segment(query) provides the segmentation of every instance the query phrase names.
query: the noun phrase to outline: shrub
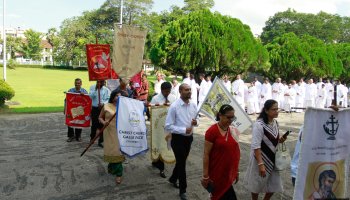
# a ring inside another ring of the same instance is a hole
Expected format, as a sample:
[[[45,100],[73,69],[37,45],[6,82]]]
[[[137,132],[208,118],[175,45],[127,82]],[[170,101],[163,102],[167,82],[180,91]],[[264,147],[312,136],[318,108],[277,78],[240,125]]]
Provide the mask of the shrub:
[[[5,100],[10,100],[15,94],[15,92],[4,80],[0,80],[0,106],[3,106],[5,102]]]
[[[7,65],[9,69],[13,69],[17,68],[18,63],[14,60],[12,59],[11,58],[8,62],[8,65]]]

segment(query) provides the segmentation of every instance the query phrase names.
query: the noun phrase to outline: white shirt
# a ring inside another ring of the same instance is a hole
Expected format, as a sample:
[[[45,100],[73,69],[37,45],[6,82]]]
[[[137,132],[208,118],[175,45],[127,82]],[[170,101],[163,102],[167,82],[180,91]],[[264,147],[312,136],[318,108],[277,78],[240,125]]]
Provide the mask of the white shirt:
[[[179,84],[177,84],[177,85],[172,87],[171,92],[172,95],[174,95],[176,99],[180,98],[179,88]]]
[[[165,131],[170,133],[183,135],[186,136],[190,136],[193,134],[186,134],[186,128],[188,128],[192,127],[191,122],[192,124],[192,119],[196,119],[197,111],[197,105],[191,101],[187,104],[180,98],[181,99],[177,99],[174,103],[172,103],[169,109],[166,117],[165,126]]]
[[[226,81],[227,82],[223,81],[223,84],[230,93],[231,93],[231,87],[232,89],[231,83],[232,82],[228,80]]]
[[[198,101],[202,102],[202,100],[203,102],[208,92],[209,87],[208,89],[207,86],[207,81],[204,79],[203,79],[200,84],[199,90]]]
[[[191,85],[191,79],[189,78],[185,78],[182,83],[187,83],[185,84]]]
[[[160,93],[158,94],[152,98],[151,102],[149,102],[153,105],[154,104],[164,104],[166,102],[166,98],[164,97],[162,93]],[[174,95],[170,94],[169,94],[167,98],[170,104],[172,104],[176,99],[176,97]]]

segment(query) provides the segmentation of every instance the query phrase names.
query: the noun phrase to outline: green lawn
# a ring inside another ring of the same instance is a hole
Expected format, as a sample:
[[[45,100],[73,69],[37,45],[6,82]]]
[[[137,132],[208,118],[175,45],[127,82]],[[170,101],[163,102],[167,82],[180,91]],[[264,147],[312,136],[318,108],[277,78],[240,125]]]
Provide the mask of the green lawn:
[[[15,91],[15,97],[10,100],[13,102],[17,102],[21,105],[10,105],[10,112],[22,112],[26,113],[39,112],[55,112],[63,110],[63,101],[65,97],[63,92],[68,90],[74,86],[74,78],[81,78],[83,82],[83,87],[89,91],[89,87],[95,83],[93,82],[88,82],[88,71],[59,70],[53,69],[28,68],[18,68],[14,70],[7,69],[7,82]],[[1,79],[3,76],[3,68],[0,68],[1,72],[0,73]]]
[[[82,88],[83,86],[88,92],[91,85],[95,84],[95,81],[89,82],[87,71],[62,70],[54,69],[30,68],[16,68],[15,70],[7,69],[7,78],[6,82],[15,90],[15,96],[11,99],[11,103],[17,103],[20,105],[10,105],[8,109],[0,109],[0,113],[26,113],[49,112],[63,112],[63,103],[65,96],[64,91],[67,91],[74,86],[74,78],[81,78],[83,82]],[[153,82],[156,80],[155,76],[148,76],[149,82]],[[3,68],[0,66],[0,78],[3,78]],[[166,80],[171,81],[169,77]]]

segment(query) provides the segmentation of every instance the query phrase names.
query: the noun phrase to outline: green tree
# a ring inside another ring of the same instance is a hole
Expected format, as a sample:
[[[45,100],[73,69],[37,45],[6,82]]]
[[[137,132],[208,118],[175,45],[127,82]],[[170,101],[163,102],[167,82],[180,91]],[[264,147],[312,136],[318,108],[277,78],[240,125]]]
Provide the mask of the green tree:
[[[183,10],[188,11],[190,12],[199,10],[204,9],[211,9],[214,5],[214,0],[184,0],[185,6],[184,5]]]
[[[210,71],[215,74],[230,73],[244,73],[250,70],[257,70],[266,69],[267,65],[268,57],[267,51],[263,47],[259,41],[254,38],[248,26],[243,24],[237,19],[222,15],[218,13],[211,13],[208,9],[192,12],[178,20],[169,23],[159,38],[157,43],[152,47],[150,55],[152,62],[156,65],[173,72],[182,73],[186,71],[190,71],[194,73],[201,72]]]
[[[286,11],[277,13],[273,16],[265,23],[266,25],[263,29],[261,36],[261,38],[264,44],[271,42],[275,38],[281,36],[286,33],[293,32],[299,37],[305,35],[309,35],[317,38],[327,43],[331,43],[339,41],[343,38],[342,25],[344,20],[338,15],[333,15],[323,12],[318,13],[317,15],[304,13],[299,13],[294,10],[289,9]]]
[[[55,63],[54,63],[58,52],[58,48],[60,43],[60,37],[58,36],[58,32],[56,28],[50,28],[46,34],[46,37],[48,42],[52,47],[52,53],[53,61],[53,65],[55,65]]]
[[[342,74],[340,77],[341,80],[344,81],[348,81],[350,78],[350,43],[341,43],[337,44],[334,44],[333,47],[335,49],[337,56],[337,58],[341,60],[342,64],[344,69]]]
[[[28,30],[24,32],[24,33],[26,40],[27,41],[23,42],[23,47],[22,47],[25,58],[30,58],[34,60],[40,60],[41,58],[41,54],[42,50],[41,41],[42,34],[31,29]]]
[[[335,52],[331,45],[327,45],[322,41],[314,37],[306,35],[300,38],[293,33],[286,33],[281,36],[276,38],[270,43],[266,45],[266,49],[268,50],[270,59],[271,67],[269,71],[265,74],[270,78],[280,77],[285,80],[298,79],[301,77],[337,77],[341,74],[343,69],[340,61],[336,56]]]
[[[18,53],[22,52],[22,39],[17,37],[9,36],[8,37],[7,35],[6,40],[7,53],[10,53],[11,57],[11,58],[15,58],[17,52]]]

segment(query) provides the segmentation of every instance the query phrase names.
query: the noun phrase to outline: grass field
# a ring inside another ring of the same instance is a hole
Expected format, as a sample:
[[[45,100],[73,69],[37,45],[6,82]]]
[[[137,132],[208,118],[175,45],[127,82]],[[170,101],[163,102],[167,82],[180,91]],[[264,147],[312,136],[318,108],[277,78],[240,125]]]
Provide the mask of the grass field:
[[[15,70],[9,69],[7,71],[7,78],[6,82],[15,90],[15,96],[11,100],[11,104],[19,104],[9,106],[10,109],[0,109],[0,113],[27,113],[50,112],[63,112],[63,103],[65,96],[64,91],[67,91],[74,86],[74,78],[81,78],[83,82],[82,87],[89,91],[90,86],[95,84],[95,81],[89,82],[88,76],[88,72],[86,71],[61,70],[55,69],[29,68],[16,68]],[[149,82],[155,82],[155,76],[148,76]],[[3,68],[0,66],[0,78],[3,78]],[[166,79],[170,81],[171,77]]]
[[[41,112],[54,112],[63,111],[63,101],[65,97],[63,92],[68,90],[74,86],[74,79],[80,77],[83,82],[83,87],[89,91],[89,87],[95,83],[93,82],[88,82],[88,71],[59,70],[53,69],[28,68],[18,68],[14,70],[7,69],[7,82],[15,91],[15,96],[10,101],[14,103],[19,103],[19,105],[10,105],[10,112],[22,112],[26,113]],[[3,76],[3,68],[0,68],[1,72],[0,73],[1,79]]]

